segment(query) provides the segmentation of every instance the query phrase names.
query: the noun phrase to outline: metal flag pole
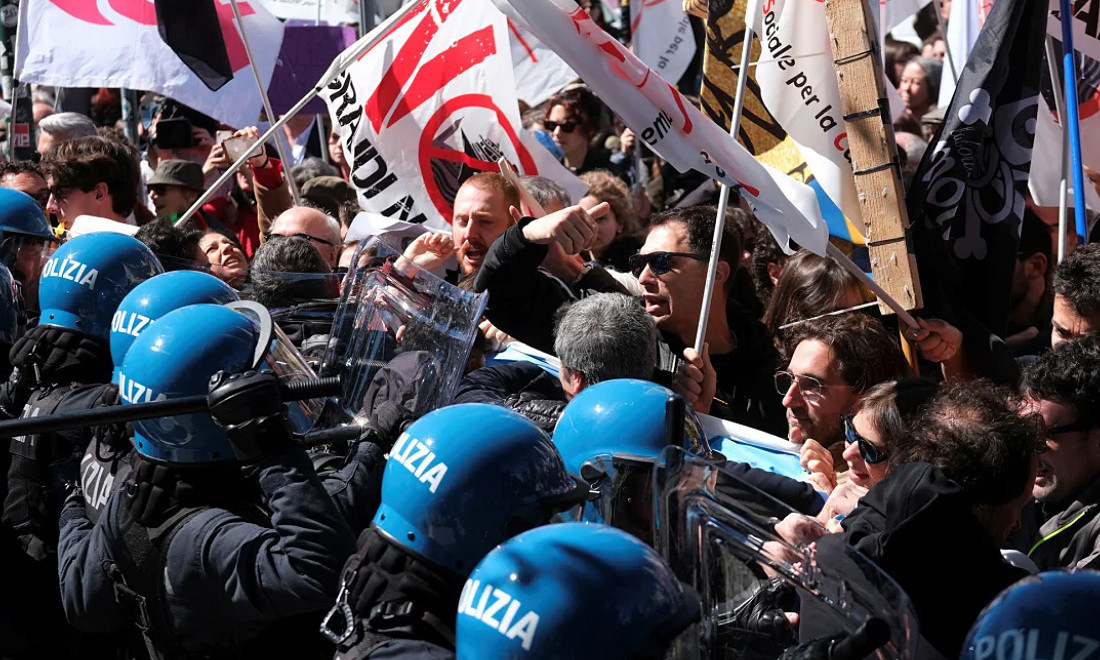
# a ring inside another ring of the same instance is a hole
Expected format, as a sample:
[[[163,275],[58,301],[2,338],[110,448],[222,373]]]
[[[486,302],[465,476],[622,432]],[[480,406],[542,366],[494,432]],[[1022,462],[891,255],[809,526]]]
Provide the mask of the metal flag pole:
[[[1060,7],[1062,26],[1064,92],[1066,109],[1064,125],[1068,128],[1068,134],[1073,182],[1073,188],[1075,192],[1074,214],[1079,246],[1087,243],[1088,233],[1086,222],[1085,206],[1082,202],[1084,186],[1084,177],[1082,165],[1077,86],[1077,74],[1072,25],[1073,15],[1070,0],[1060,0]]]
[[[945,22],[942,16],[942,6],[940,0],[932,0],[933,5],[938,27],[944,41],[946,58],[953,80],[957,85],[959,76],[956,67],[950,43],[947,37],[947,31]]]
[[[1062,146],[1061,173],[1059,188],[1059,212],[1057,260],[1059,264],[1065,258],[1065,245],[1068,222],[1068,188],[1070,164],[1068,133],[1065,126],[1066,109],[1061,82],[1058,77],[1056,52],[1053,38],[1047,34],[1044,45],[1047,64],[1053,90],[1056,111],[1061,124]],[[1075,204],[1083,204],[1084,197],[1075,191]]]
[[[257,67],[256,62],[238,4],[238,0],[230,0],[233,11],[242,40],[263,104],[265,112],[269,122],[273,122],[275,118],[267,91]],[[301,204],[300,192],[296,183],[287,170],[284,177],[295,205]],[[280,140],[275,140],[275,146],[283,163],[289,167],[290,162]],[[257,144],[263,145],[263,141]]]
[[[708,264],[707,276],[699,318],[699,323],[693,349],[701,356],[703,352],[703,348],[715,286],[715,280],[725,223],[725,218],[729,202],[730,187],[723,183],[720,188],[720,193],[712,243],[712,249]],[[752,25],[753,15],[752,8],[759,3],[750,2],[746,10],[746,22],[735,101],[730,123],[730,133],[736,141],[741,119],[748,76],[747,63],[751,55],[751,48],[754,32]]]
[[[328,85],[330,81],[354,64],[362,54],[378,43],[391,27],[406,14],[406,13],[417,0],[413,0],[396,12],[339,56],[320,78],[314,87],[278,120],[271,124],[267,130],[257,140],[258,145],[266,142]],[[176,223],[182,222],[193,215],[214,195],[216,190],[226,183],[252,154],[248,151],[235,161],[183,214]]]

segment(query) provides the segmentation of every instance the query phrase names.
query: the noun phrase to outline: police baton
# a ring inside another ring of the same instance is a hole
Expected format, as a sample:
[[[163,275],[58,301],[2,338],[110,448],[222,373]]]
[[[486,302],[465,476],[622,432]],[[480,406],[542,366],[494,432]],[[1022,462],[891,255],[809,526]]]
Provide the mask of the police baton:
[[[158,401],[125,405],[105,406],[93,409],[0,421],[0,438],[7,438],[67,430],[170,416],[209,412],[208,395],[195,395]],[[279,380],[280,399],[285,402],[339,395],[342,391],[339,375],[307,380]]]

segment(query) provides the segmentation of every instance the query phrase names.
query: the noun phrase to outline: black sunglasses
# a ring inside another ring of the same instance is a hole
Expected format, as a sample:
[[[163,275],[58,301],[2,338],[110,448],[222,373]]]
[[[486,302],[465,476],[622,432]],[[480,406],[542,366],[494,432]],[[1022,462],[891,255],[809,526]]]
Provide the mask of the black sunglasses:
[[[556,122],[548,120],[543,122],[543,126],[548,133],[553,133],[557,128],[561,128],[562,132],[567,133],[571,133],[576,129],[578,125],[576,121]]]
[[[698,253],[689,253],[659,251],[649,253],[631,255],[628,260],[629,268],[636,277],[640,276],[647,265],[654,275],[663,275],[671,270],[673,257],[682,257],[705,261],[709,259],[709,255]]]
[[[299,233],[287,235],[285,234],[277,234],[269,232],[264,235],[265,241],[281,238],[290,238],[295,237],[305,239],[317,243],[332,247],[334,247],[338,244],[304,233]]]
[[[856,432],[851,416],[847,415],[841,415],[845,438],[847,444],[857,443],[860,454],[864,461],[868,464],[877,464],[887,460],[886,454],[865,438]]]

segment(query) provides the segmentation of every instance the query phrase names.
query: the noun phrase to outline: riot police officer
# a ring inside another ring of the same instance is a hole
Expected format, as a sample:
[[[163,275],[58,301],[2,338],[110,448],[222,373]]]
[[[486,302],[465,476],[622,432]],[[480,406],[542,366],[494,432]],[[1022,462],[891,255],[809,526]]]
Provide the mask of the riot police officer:
[[[111,384],[103,386],[104,392],[99,398],[113,406],[119,403],[117,384],[123,360],[132,342],[164,314],[187,305],[204,303],[221,304],[239,300],[236,291],[214,276],[204,272],[181,270],[161,274],[143,282],[130,291],[118,306],[112,318],[109,340],[113,368]],[[96,428],[80,460],[80,482],[90,520],[96,521],[115,485],[121,483],[129,472],[128,456],[132,448],[132,433],[125,424],[112,424]],[[75,409],[79,402],[66,400],[61,403],[59,409]]]
[[[98,524],[90,523],[81,495],[69,496],[61,517],[60,564],[64,610],[72,625],[87,631],[132,630],[150,657],[312,657],[318,653],[317,621],[336,593],[341,565],[354,549],[353,534],[319,480],[304,450],[294,443],[274,372],[258,371],[271,344],[270,323],[260,324],[228,306],[196,304],[167,313],[132,342],[117,378],[124,405],[208,393],[210,412],[134,421],[134,464],[125,484],[110,496]]]
[[[414,422],[391,449],[383,477],[381,503],[369,528],[360,535],[358,552],[348,560],[336,605],[326,618],[323,630],[338,646],[337,659],[414,657],[421,658],[453,657],[455,614],[463,582],[477,562],[495,545],[520,532],[548,523],[554,513],[575,505],[588,495],[587,484],[568,474],[549,438],[528,419],[504,408],[483,404],[463,404],[437,409]]]
[[[6,415],[33,417],[55,413],[63,404],[77,408],[89,408],[103,403],[104,387],[112,372],[107,340],[114,310],[126,294],[139,283],[163,271],[152,251],[135,239],[121,234],[103,233],[82,236],[62,245],[43,265],[38,295],[41,314],[38,325],[23,334],[10,352],[14,369],[0,397]],[[7,532],[15,536],[21,553],[2,593],[19,620],[16,648],[31,653],[63,654],[69,652],[91,654],[90,643],[77,640],[64,625],[57,594],[56,543],[63,484],[77,481],[80,454],[88,443],[83,429],[70,432],[37,434],[14,438],[10,443],[10,466],[6,472],[3,524]]]
[[[587,657],[607,660],[645,657],[662,658],[675,637],[700,617],[700,603],[693,590],[680,584],[664,559],[654,550],[623,531],[601,524],[564,523],[536,528],[508,540],[484,557],[468,578],[459,601],[456,635],[457,657],[461,660],[484,658],[528,658],[532,660]]]

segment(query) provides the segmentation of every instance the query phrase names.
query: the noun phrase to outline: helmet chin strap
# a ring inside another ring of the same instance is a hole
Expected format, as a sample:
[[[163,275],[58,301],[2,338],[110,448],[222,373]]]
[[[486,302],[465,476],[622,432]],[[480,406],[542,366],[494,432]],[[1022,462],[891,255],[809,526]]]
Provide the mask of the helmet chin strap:
[[[254,315],[259,336],[252,363],[252,369],[258,369],[266,357],[271,345],[274,334],[274,322],[268,309],[264,306],[254,301],[241,300],[227,303],[225,307],[243,312],[252,312],[248,316]]]

